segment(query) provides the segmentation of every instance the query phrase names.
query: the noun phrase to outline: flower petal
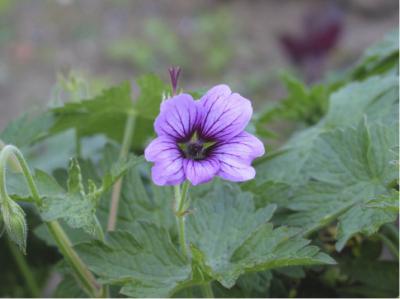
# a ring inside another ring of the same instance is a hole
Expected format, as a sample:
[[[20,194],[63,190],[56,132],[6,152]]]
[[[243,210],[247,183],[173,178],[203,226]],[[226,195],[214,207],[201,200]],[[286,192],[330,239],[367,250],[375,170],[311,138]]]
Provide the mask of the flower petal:
[[[198,124],[201,117],[198,105],[197,106],[192,97],[188,94],[180,94],[169,99],[162,103],[159,116],[156,118],[154,126],[158,136],[168,136],[177,140],[184,140],[190,138]]]
[[[145,159],[150,162],[161,161],[159,160],[167,159],[170,157],[176,157],[179,153],[179,149],[177,144],[175,140],[174,141],[171,137],[165,136],[160,136],[153,140],[146,148],[144,153],[145,155]]]
[[[185,159],[183,164],[186,177],[193,185],[196,185],[208,182],[215,176],[219,169],[220,165],[218,160],[214,158],[206,158],[208,159],[198,161],[194,160]]]
[[[250,101],[235,93],[232,94],[230,88],[226,85],[218,85],[209,90],[201,99],[199,104],[203,109],[203,114],[200,127],[200,136],[206,139],[228,140],[243,131],[250,119],[253,111]]]
[[[218,155],[216,156],[224,155],[228,155],[234,158],[245,161],[251,163],[253,159],[261,156],[265,154],[265,149],[263,143],[257,138],[251,134],[244,131],[243,132],[229,140],[218,144],[215,147],[212,151],[213,155]]]
[[[221,178],[232,181],[236,182],[240,182],[250,180],[254,178],[256,173],[254,168],[245,162],[245,161],[234,158],[228,155],[219,155],[220,169],[218,174]]]
[[[155,184],[160,186],[165,185],[177,185],[181,183],[185,180],[185,175],[183,167],[183,159],[180,155],[172,159],[165,159],[161,161],[157,161],[152,168],[152,179]]]

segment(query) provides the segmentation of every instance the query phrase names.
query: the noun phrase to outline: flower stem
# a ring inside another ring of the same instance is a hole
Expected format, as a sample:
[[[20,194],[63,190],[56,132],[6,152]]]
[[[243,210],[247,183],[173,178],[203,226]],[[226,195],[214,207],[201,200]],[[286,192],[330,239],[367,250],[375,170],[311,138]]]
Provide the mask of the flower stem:
[[[188,183],[187,181],[183,183],[182,188],[178,185],[179,186],[175,186],[175,207],[176,205],[177,209],[175,212],[178,226],[179,242],[182,253],[185,258],[189,257],[185,234],[185,214],[187,203],[187,196],[189,185],[189,181]]]
[[[16,147],[11,145],[7,145],[1,150],[0,155],[0,197],[6,198],[8,197],[5,174],[7,162],[16,158],[18,162],[30,190],[35,203],[40,206],[41,202],[41,199],[39,195],[38,190],[29,169],[27,164],[22,154]]]
[[[49,230],[56,242],[61,252],[67,261],[71,266],[73,268],[78,280],[87,293],[92,297],[99,297],[101,292],[96,282],[94,277],[80,258],[76,252],[72,247],[72,245],[69,239],[60,225],[57,221],[46,222],[46,224]]]
[[[203,284],[201,287],[203,294],[204,298],[214,298],[214,294],[212,288],[211,283],[205,283],[207,284]]]
[[[123,179],[121,177],[113,186],[111,199],[110,206],[110,212],[108,220],[107,231],[111,231],[115,230],[118,213],[119,202],[122,186]],[[123,140],[119,158],[122,159],[127,158],[132,139],[132,135],[134,130],[135,122],[135,118],[131,113],[128,117],[126,121]]]
[[[96,281],[95,278],[73,248],[71,243],[61,226],[57,221],[53,221],[49,222],[45,222],[52,236],[56,242],[60,250],[64,257],[71,266],[80,282],[90,297],[97,297],[101,295],[102,291]],[[19,149],[12,145],[6,145],[0,153],[0,197],[8,198],[6,186],[6,179],[5,175],[6,171],[6,164],[9,159],[16,157],[27,183],[33,198],[36,205],[40,206],[42,201],[32,175],[29,169],[28,165]]]
[[[39,288],[33,274],[30,270],[26,260],[24,256],[23,255],[13,243],[7,238],[6,242],[8,245],[10,251],[15,260],[16,263],[26,283],[30,293],[30,296],[35,298],[39,298],[41,297]]]

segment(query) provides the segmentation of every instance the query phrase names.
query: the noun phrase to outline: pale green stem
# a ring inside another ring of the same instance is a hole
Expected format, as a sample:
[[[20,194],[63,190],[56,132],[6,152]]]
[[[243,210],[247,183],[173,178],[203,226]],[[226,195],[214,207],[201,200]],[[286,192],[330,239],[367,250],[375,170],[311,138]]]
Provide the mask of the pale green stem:
[[[214,298],[214,294],[212,288],[211,283],[206,283],[208,284],[203,284],[201,287],[203,294],[204,298]]]
[[[121,177],[113,186],[111,199],[110,206],[110,211],[108,219],[107,231],[111,231],[115,230],[117,220],[119,204],[120,197],[122,186],[123,179]],[[126,121],[123,140],[119,158],[122,159],[127,158],[131,144],[135,123],[135,115],[129,115]]]
[[[393,242],[386,236],[382,233],[377,233],[378,238],[384,243],[395,258],[397,258],[398,261],[399,259],[399,250]]]
[[[57,221],[53,221],[49,222],[45,222],[52,236],[56,242],[61,252],[74,271],[80,282],[90,297],[97,297],[101,295],[102,291],[96,281],[95,278],[73,248],[71,243],[61,226]],[[41,205],[41,198],[37,187],[27,164],[22,154],[19,149],[12,145],[6,145],[0,153],[0,197],[8,198],[6,186],[6,164],[8,160],[14,156],[18,161],[37,207]]]
[[[26,181],[30,190],[31,190],[33,199],[34,199],[35,203],[39,205],[41,201],[39,194],[27,164],[22,154],[16,147],[11,145],[7,145],[1,150],[0,155],[0,197],[8,198],[5,175],[6,171],[6,166],[7,162],[15,157],[16,158],[23,173]]]
[[[102,292],[94,277],[87,267],[80,258],[76,252],[73,248],[71,243],[69,239],[60,225],[57,221],[53,221],[49,222],[45,222],[49,230],[57,244],[62,254],[69,264],[70,264],[74,271],[78,281],[82,286],[85,291],[92,297],[100,297]]]
[[[397,244],[399,244],[399,231],[396,226],[392,223],[388,223],[384,225],[383,228],[387,230],[390,235],[395,239]]]
[[[118,216],[119,202],[122,188],[123,178],[120,178],[113,186],[110,204],[110,209],[107,226],[107,231],[115,231]],[[131,113],[127,118],[125,126],[121,149],[119,158],[122,159],[126,158],[128,155],[132,140],[132,136],[134,131],[135,121],[135,116]],[[104,292],[107,298],[109,296],[109,287],[105,286]]]
[[[175,205],[178,209],[175,211],[177,222],[178,228],[179,242],[181,250],[182,253],[185,258],[189,257],[185,234],[185,215],[187,195],[189,186],[189,182],[185,181],[187,182],[184,182],[181,189],[179,185],[175,187]]]
[[[186,258],[190,258],[186,240],[185,227],[185,221],[188,205],[188,190],[190,185],[188,181],[186,181],[180,186],[178,185],[174,187],[175,195],[175,203],[176,209],[175,213],[177,221],[178,229],[179,242],[182,254]],[[204,295],[204,297],[209,298],[215,298],[212,290],[211,283],[207,283],[200,286]]]
[[[33,274],[30,270],[25,258],[18,248],[7,238],[6,237],[6,241],[8,245],[10,251],[13,256],[20,271],[26,283],[30,293],[30,296],[35,298],[39,298],[41,297],[39,288]]]
[[[79,133],[76,128],[75,133],[75,153],[77,157],[80,157],[82,152],[81,145],[81,141]]]

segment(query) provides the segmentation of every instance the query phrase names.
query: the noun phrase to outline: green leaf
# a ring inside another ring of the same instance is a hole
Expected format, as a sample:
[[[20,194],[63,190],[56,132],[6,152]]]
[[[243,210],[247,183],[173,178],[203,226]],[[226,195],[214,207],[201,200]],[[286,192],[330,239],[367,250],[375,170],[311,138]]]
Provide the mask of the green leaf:
[[[142,215],[138,211],[137,215],[127,214],[127,219],[117,223],[119,228],[125,230],[111,233],[105,244],[95,241],[77,246],[78,251],[93,272],[99,276],[101,281],[122,286],[122,293],[129,296],[146,297],[160,297],[169,296],[183,288],[204,283],[211,280],[218,280],[227,287],[231,287],[241,274],[291,265],[308,265],[326,263],[334,263],[332,259],[318,251],[317,247],[309,246],[307,241],[296,235],[299,231],[283,227],[273,230],[271,224],[266,223],[272,215],[274,205],[256,210],[250,193],[241,193],[238,186],[225,183],[216,183],[194,189],[190,196],[194,199],[192,213],[187,216],[187,237],[191,245],[193,260],[191,264],[182,257],[171,240],[168,227],[161,227],[158,210],[155,217],[151,218],[151,211],[143,210],[142,203],[138,204],[135,189],[128,189],[135,193],[126,199],[133,207],[139,207],[143,211]],[[140,177],[125,179],[131,185],[136,181],[140,181],[136,187],[141,186]],[[172,208],[169,202],[169,210],[162,212],[173,216]],[[159,224],[149,224],[150,219],[154,219]],[[146,192],[142,189],[139,194],[146,196]]]
[[[375,121],[394,126],[398,116],[398,79],[391,76],[384,77],[372,77],[363,82],[349,84],[331,95],[328,114],[318,124],[312,127],[295,134],[281,149],[274,153],[266,156],[258,162],[256,180],[246,185],[251,189],[258,189],[262,191],[261,184],[271,181],[274,183],[285,183],[289,185],[302,184],[307,181],[303,168],[312,158],[313,149],[321,134],[328,132],[337,128],[343,128],[349,126],[357,126],[363,119],[365,115],[370,123]]]
[[[74,127],[77,133],[80,137],[92,135],[101,133],[117,141],[122,140],[123,133],[128,112],[132,112],[133,107],[131,99],[130,83],[126,82],[119,86],[110,88],[105,90],[99,95],[92,99],[75,102],[71,102],[65,103],[63,107],[56,108],[52,109],[56,121],[52,129],[52,133],[58,133]]]
[[[134,166],[129,168],[123,180],[119,204],[117,223],[117,229],[121,229],[131,231],[133,226],[136,221],[141,220],[151,222],[161,227],[168,229],[173,236],[175,236],[175,218],[173,212],[173,203],[174,195],[172,187],[160,187],[153,184],[149,184],[149,179],[150,165],[143,163],[141,159]],[[115,164],[115,158],[118,154],[119,149],[117,147],[107,146],[105,150],[103,159],[100,163],[102,168],[106,170],[113,167],[109,166]],[[104,197],[100,203],[98,210],[98,214],[100,221],[106,223],[109,213],[110,195]]]
[[[315,85],[310,88],[306,88],[305,84],[290,75],[286,73],[281,76],[287,90],[288,95],[278,103],[279,104],[262,112],[259,117],[257,126],[264,125],[277,118],[286,119],[293,121],[303,122],[309,125],[312,125],[319,121],[322,116],[326,113],[328,106],[328,99],[329,93],[327,89],[324,85]]]
[[[76,247],[77,251],[84,261],[88,264],[91,271],[100,276],[100,282],[105,283],[109,283],[122,285],[121,293],[128,296],[137,297],[169,297],[190,278],[191,267],[183,258],[172,243],[166,230],[157,228],[155,225],[144,222],[138,222],[133,230],[134,236],[128,232],[113,232],[108,235],[106,244],[96,241],[85,244],[81,244]]]
[[[134,108],[137,113],[137,115],[143,118],[154,120],[159,113],[161,101],[162,101],[163,97],[167,96],[167,92],[169,91],[169,87],[157,76],[153,74],[148,74],[140,77],[136,80],[138,85],[140,89],[140,94],[134,104]]]
[[[362,82],[349,84],[331,96],[328,114],[318,124],[295,135],[277,152],[259,161],[256,179],[243,185],[244,189],[255,193],[258,204],[277,203],[281,207],[295,211],[295,214],[286,211],[275,218],[276,222],[302,227],[304,232],[308,233],[330,223],[344,213],[356,213],[350,210],[353,205],[361,204],[387,193],[396,178],[396,168],[392,163],[399,160],[395,150],[398,144],[398,131],[397,127],[398,111],[398,79],[392,76],[372,77]],[[370,225],[378,227],[392,217],[383,215],[382,211],[369,212],[361,222],[365,224],[372,219],[381,219]],[[354,233],[349,231],[346,238]],[[380,213],[380,217],[374,213]]]
[[[105,192],[127,171],[129,167],[133,166],[141,160],[140,158],[131,158],[130,161],[119,162],[118,165],[111,168],[110,172],[106,173],[103,179],[103,183],[100,187],[96,187],[95,183],[91,180],[88,181],[85,191],[82,181],[82,176],[79,165],[76,160],[73,159],[70,165],[68,179],[68,191],[55,196],[48,197],[44,197],[44,202],[41,208],[41,215],[44,220],[47,221],[63,218],[72,228],[83,228],[87,233],[98,236],[100,232],[101,228],[96,215],[96,210],[100,196]]]
[[[329,111],[321,125],[326,129],[356,125],[366,116],[369,122],[378,121],[382,123],[394,124],[398,118],[398,111],[399,99],[398,97],[399,83],[398,77],[392,76],[378,76],[371,77],[362,82],[357,82],[349,84],[331,95]]]
[[[399,192],[394,190],[390,193],[391,194],[378,196],[378,198],[370,201],[366,203],[366,208],[368,208],[381,209],[382,211],[389,212],[398,213],[399,211]]]
[[[271,284],[273,276],[271,271],[265,271],[261,272],[255,273],[250,273],[240,276],[236,283],[233,287],[229,289],[225,288],[218,284],[214,284],[213,290],[216,298],[263,298],[270,297],[270,292]]]
[[[386,36],[382,40],[366,50],[360,61],[354,70],[352,70],[352,76],[358,79],[364,78],[368,76],[384,73],[389,71],[397,72],[398,66],[399,44],[399,30],[395,30],[385,35]]]
[[[0,140],[7,144],[12,144],[20,148],[26,146],[30,145],[40,140],[48,135],[50,129],[53,124],[54,120],[52,114],[49,112],[45,112],[36,110],[29,113],[24,114],[8,124],[4,130],[0,134]]]
[[[7,174],[7,179],[6,184],[8,193],[13,200],[19,201],[32,202],[34,201],[26,183],[25,179],[23,175],[19,173],[13,173],[11,172]],[[45,197],[56,196],[65,191],[60,187],[54,178],[53,178],[46,173],[40,170],[36,169],[33,176],[41,197]]]
[[[66,192],[52,177],[41,171],[36,170],[34,178],[39,190],[39,193],[42,199],[42,204],[40,207],[41,216],[44,221],[50,221],[58,219],[64,219],[68,225],[74,228],[83,228],[87,233],[98,236],[100,232],[100,229],[96,214],[96,210],[100,196],[108,190],[120,177],[126,173],[129,168],[134,166],[143,160],[134,156],[126,160],[122,160],[110,165],[104,175],[101,185],[97,187],[93,180],[88,179],[86,186],[84,186],[80,167],[77,159],[72,159],[70,165],[67,183],[68,187]],[[15,200],[32,201],[31,195],[26,186],[23,176],[19,174],[9,174],[7,181],[8,191],[11,197]],[[89,165],[89,162],[83,164]]]
[[[356,296],[392,298],[398,296],[399,284],[399,271],[398,264],[388,261],[381,261],[362,259],[358,258],[347,262],[340,265],[341,270],[348,275],[353,283],[351,287],[339,288],[339,292],[343,294],[345,297]]]
[[[361,233],[368,236],[376,233],[383,224],[393,222],[397,219],[399,208],[398,195],[394,192],[390,195],[383,195],[379,196],[379,205],[372,205],[370,204],[377,201],[375,200],[355,205],[345,213],[339,217],[339,221],[337,237],[338,241],[335,246],[339,252],[345,245],[347,240],[357,233]]]
[[[329,257],[318,252],[318,248],[311,246],[307,246],[308,241],[296,236],[299,231],[284,227],[273,229],[272,224],[267,223],[275,209],[274,205],[256,210],[251,194],[241,192],[237,185],[222,183],[215,183],[207,193],[197,199],[193,204],[193,214],[189,215],[187,221],[187,230],[193,253],[194,258],[202,271],[212,278],[217,280],[226,287],[232,287],[240,275],[249,272],[262,271],[268,269],[292,265],[304,265],[334,262]]]
[[[133,147],[136,150],[142,151],[144,146],[153,135],[154,137],[154,130],[153,126],[154,120],[159,113],[160,106],[163,99],[171,93],[170,88],[163,81],[153,74],[140,76],[137,80],[137,84],[140,89],[140,93],[137,99],[134,103],[134,107],[136,114],[135,119],[134,136],[133,140],[135,140]]]
[[[327,224],[339,216],[339,229],[337,249],[342,249],[346,241],[354,234],[358,232],[363,232],[369,235],[375,232],[382,224],[393,221],[397,213],[366,207],[366,203],[380,195],[388,194],[391,182],[397,178],[397,171],[395,166],[389,162],[393,160],[395,154],[390,150],[397,145],[397,128],[376,124],[370,125],[364,121],[357,128],[338,129],[321,135],[315,144],[315,148],[312,153],[312,157],[304,169],[304,175],[311,175],[311,180],[304,186],[298,187],[287,207],[298,212],[285,219],[286,223],[301,227],[308,232]]]

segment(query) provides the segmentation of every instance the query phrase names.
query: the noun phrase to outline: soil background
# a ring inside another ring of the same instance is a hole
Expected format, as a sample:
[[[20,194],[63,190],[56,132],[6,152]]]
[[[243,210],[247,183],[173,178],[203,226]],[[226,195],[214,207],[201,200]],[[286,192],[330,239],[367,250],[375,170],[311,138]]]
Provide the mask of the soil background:
[[[321,0],[264,0],[244,1],[147,0],[127,1],[84,0],[80,1],[66,0],[35,0],[27,1],[0,0],[0,130],[11,120],[36,105],[45,105],[54,95],[53,91],[59,75],[68,76],[71,70],[102,87],[125,80],[133,80],[135,76],[149,72],[155,72],[167,80],[167,66],[178,64],[184,68],[181,86],[188,88],[208,87],[221,82],[227,83],[247,97],[255,100],[257,106],[262,106],[281,97],[284,91],[276,79],[276,74],[282,69],[293,69],[279,42],[279,36],[285,32],[300,35],[303,17],[314,9],[334,5],[339,8],[343,16],[343,29],[337,44],[326,58],[327,69],[333,70],[348,67],[359,57],[365,48],[382,38],[385,33],[398,27],[398,0],[325,1]]]

